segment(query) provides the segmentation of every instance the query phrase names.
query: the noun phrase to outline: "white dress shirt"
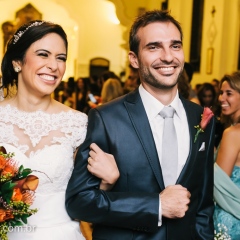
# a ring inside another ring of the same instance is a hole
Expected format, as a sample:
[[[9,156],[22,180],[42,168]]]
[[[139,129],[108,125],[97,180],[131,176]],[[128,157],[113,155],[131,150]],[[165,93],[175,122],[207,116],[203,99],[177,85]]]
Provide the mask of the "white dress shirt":
[[[174,124],[176,131],[178,146],[178,161],[177,176],[178,178],[185,164],[189,154],[190,142],[189,130],[187,118],[185,110],[177,92],[177,93],[173,101],[169,104],[175,109],[174,118]],[[161,166],[162,150],[162,140],[164,119],[159,115],[160,111],[164,108],[163,104],[144,89],[141,84],[139,87],[139,92],[146,112],[150,125],[153,135],[159,159]],[[160,200],[159,213],[159,226],[161,225],[162,219],[161,201]]]

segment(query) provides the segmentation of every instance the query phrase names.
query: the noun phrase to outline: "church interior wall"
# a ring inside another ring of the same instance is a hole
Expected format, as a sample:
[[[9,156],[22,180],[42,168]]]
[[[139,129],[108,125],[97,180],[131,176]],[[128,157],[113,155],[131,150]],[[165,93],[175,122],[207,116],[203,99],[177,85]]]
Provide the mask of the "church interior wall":
[[[80,0],[33,0],[29,1],[23,0],[0,0],[0,7],[1,11],[0,20],[1,24],[6,21],[15,21],[15,13],[27,4],[30,3],[42,13],[43,20],[51,21],[61,24],[68,35],[69,45],[69,49],[67,65],[67,69],[64,80],[71,76],[77,77],[82,76],[87,76],[89,73],[89,63],[92,58],[101,57],[108,59],[110,62],[110,70],[118,74],[125,69],[128,64],[128,34],[132,22],[139,12],[143,10],[150,10],[161,7],[161,3],[166,1],[146,0],[133,1],[123,0],[90,0],[86,1]],[[210,81],[214,78],[220,79],[224,74],[237,70],[239,49],[240,9],[240,0],[205,0],[204,5],[200,72],[194,73],[192,84]],[[185,54],[185,60],[189,62],[190,54],[192,11],[193,0],[168,0],[168,8],[176,19],[181,23],[184,34],[183,46]],[[0,35],[0,45],[2,50],[3,42],[3,34],[1,30]],[[209,48],[213,48],[213,52],[212,59],[209,59]],[[207,70],[212,60],[212,65],[210,74]],[[116,16],[121,23],[115,24]],[[4,52],[0,51],[0,60]],[[214,15],[212,12],[214,6],[215,10]]]

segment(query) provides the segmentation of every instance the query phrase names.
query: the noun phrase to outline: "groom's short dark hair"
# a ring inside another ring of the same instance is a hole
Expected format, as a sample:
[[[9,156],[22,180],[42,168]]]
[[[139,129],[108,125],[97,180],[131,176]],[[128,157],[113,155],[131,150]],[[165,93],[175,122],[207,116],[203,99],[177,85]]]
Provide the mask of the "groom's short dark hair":
[[[155,10],[151,10],[153,11],[148,11],[141,15],[136,18],[131,28],[129,36],[129,45],[130,51],[133,51],[137,56],[138,54],[138,52],[140,40],[137,35],[138,30],[142,27],[144,27],[151,23],[158,22],[171,22],[176,26],[180,33],[181,41],[183,38],[183,34],[182,29],[179,22],[172,17],[169,12],[170,11]]]

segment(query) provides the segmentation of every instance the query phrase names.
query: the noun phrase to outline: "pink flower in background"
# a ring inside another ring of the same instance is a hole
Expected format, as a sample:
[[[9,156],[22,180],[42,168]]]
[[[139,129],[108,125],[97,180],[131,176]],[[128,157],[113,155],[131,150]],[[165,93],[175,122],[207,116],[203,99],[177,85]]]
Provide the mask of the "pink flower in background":
[[[195,143],[199,134],[199,133],[204,132],[205,129],[207,125],[210,121],[211,119],[214,115],[210,108],[206,107],[204,107],[204,109],[201,120],[200,124],[196,126],[194,126],[197,130],[197,132],[194,139],[194,143]]]

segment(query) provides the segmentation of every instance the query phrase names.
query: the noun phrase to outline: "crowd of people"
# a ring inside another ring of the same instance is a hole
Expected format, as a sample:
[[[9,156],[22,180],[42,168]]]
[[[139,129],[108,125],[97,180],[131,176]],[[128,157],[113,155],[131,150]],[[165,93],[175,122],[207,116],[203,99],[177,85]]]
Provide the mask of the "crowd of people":
[[[72,76],[66,81],[62,81],[60,85],[56,89],[54,92],[54,98],[58,101],[74,109],[88,114],[89,110],[114,99],[130,92],[136,89],[140,84],[138,70],[129,65],[129,70],[126,79],[121,79],[117,74],[112,71],[106,71],[102,72],[99,76],[80,77],[75,80]]]
[[[68,43],[66,34],[60,25],[40,20],[30,22],[20,27],[8,43],[1,65],[2,76],[1,81],[5,93],[0,102],[0,144],[9,152],[14,152],[16,160],[26,167],[35,169],[39,182],[33,205],[39,211],[30,217],[25,227],[32,225],[37,226],[36,231],[11,231],[8,235],[10,240],[50,240],[117,239],[186,240],[194,239],[211,240],[219,233],[225,239],[240,240],[240,70],[227,74],[221,78],[199,84],[195,90],[190,85],[195,70],[185,61],[182,44],[183,33],[180,24],[166,11],[154,10],[137,17],[133,23],[129,36],[129,73],[124,82],[112,71],[103,72],[98,78],[89,77],[70,78],[66,81],[62,81],[66,66]],[[205,108],[214,112],[201,130],[196,136],[196,128],[201,127]],[[79,222],[92,224],[88,232],[80,229]],[[16,86],[16,95],[7,98],[8,90]]]

